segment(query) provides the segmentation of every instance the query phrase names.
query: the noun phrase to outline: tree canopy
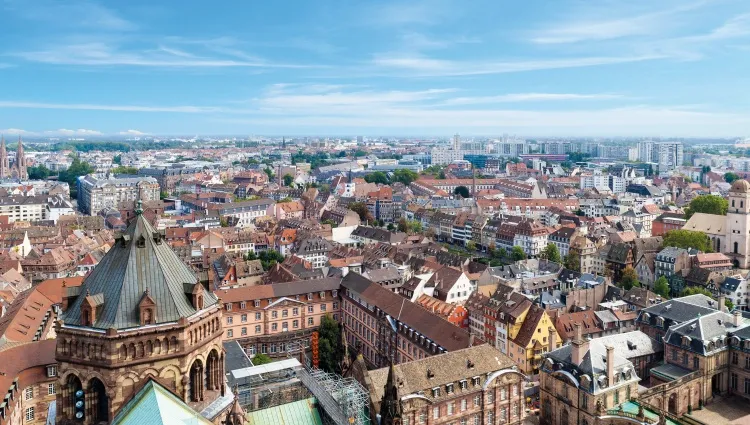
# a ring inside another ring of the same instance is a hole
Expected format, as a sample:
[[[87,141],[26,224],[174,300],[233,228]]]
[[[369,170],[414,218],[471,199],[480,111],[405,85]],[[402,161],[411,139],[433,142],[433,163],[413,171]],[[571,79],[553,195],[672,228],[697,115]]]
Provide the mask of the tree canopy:
[[[348,205],[348,209],[356,212],[359,216],[361,221],[369,222],[374,220],[368,209],[366,205],[362,202],[355,202]]]
[[[376,171],[377,172],[370,173],[365,175],[364,178],[366,182],[371,183],[383,184],[386,185],[390,183],[388,176],[384,172]]]
[[[674,247],[686,249],[691,248],[697,249],[704,252],[712,252],[710,239],[709,236],[704,233],[695,231],[678,229],[669,231],[664,235],[663,246],[668,247]]]
[[[661,276],[654,282],[654,292],[659,295],[665,298],[669,296],[670,292],[670,288],[667,280],[665,276]]]
[[[519,261],[524,260],[528,257],[527,256],[524,250],[519,246],[514,246],[511,251],[511,259],[514,261]]]
[[[401,218],[398,223],[397,229],[399,232],[412,233],[422,233],[422,226],[421,221],[415,220],[406,220],[405,218]]]
[[[284,187],[285,186],[289,186],[293,183],[294,179],[293,175],[287,174],[283,176]]]
[[[114,168],[113,168],[109,171],[113,174],[117,174],[136,175],[138,174],[138,168],[129,166],[119,166]]]
[[[727,199],[716,195],[702,195],[693,199],[685,210],[687,220],[695,213],[702,213],[720,215],[727,215],[728,203]]]
[[[724,174],[724,179],[726,182],[731,184],[732,183],[735,181],[740,179],[740,176],[736,174],[731,172],[728,172]]]
[[[459,195],[464,198],[470,198],[471,196],[470,192],[468,188],[464,186],[460,186],[456,187],[453,193]]]
[[[580,257],[576,251],[570,249],[569,254],[565,256],[564,264],[567,269],[575,271],[580,271]]]
[[[620,285],[623,289],[628,290],[634,287],[639,287],[640,285],[637,274],[634,268],[630,266],[628,266],[623,269],[622,274],[620,280]]]
[[[260,354],[256,354],[252,359],[252,362],[254,366],[256,366],[271,363],[272,361],[271,357],[266,354],[262,353],[258,353]]]
[[[542,258],[552,262],[558,263],[562,262],[561,258],[560,253],[557,247],[554,243],[548,243],[548,245],[544,248],[540,254],[540,258]]]
[[[54,173],[42,164],[36,166],[30,167],[27,170],[29,177],[29,179],[34,180],[44,180]]]
[[[415,172],[411,170],[407,169],[398,169],[393,172],[392,180],[391,178],[392,183],[398,182],[402,183],[408,186],[412,182],[418,179],[419,175]]]
[[[339,324],[330,314],[326,314],[321,319],[320,325],[318,330],[319,334],[319,366],[321,370],[330,373],[341,373],[341,365],[343,358],[343,345],[341,339]]]
[[[74,157],[71,166],[66,170],[59,173],[59,180],[68,183],[70,188],[72,198],[74,198],[77,193],[76,184],[78,177],[87,175],[95,172],[95,169],[90,164],[80,161],[79,157]]]

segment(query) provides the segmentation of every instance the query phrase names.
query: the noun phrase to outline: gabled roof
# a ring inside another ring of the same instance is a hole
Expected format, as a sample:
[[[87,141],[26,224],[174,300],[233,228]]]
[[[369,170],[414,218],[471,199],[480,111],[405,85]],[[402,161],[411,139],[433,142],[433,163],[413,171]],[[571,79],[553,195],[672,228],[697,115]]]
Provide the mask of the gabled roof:
[[[96,315],[96,321],[91,327],[102,329],[114,328],[123,329],[140,326],[138,304],[147,289],[156,303],[156,318],[158,323],[175,322],[182,317],[188,317],[197,312],[190,299],[190,291],[185,289],[197,285],[197,277],[180,259],[148,222],[143,215],[139,214],[84,282],[81,288],[81,293],[97,297],[100,293],[104,300],[104,304]],[[81,307],[85,297],[78,297],[64,314],[64,324],[69,325],[79,325],[81,321]],[[204,294],[204,307],[215,305],[218,299],[210,291]]]

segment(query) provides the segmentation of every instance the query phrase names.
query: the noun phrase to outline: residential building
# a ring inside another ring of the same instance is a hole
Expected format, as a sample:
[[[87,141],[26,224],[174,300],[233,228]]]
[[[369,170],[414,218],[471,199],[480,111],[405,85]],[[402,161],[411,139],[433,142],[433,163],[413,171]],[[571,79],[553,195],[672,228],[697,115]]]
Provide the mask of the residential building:
[[[558,333],[554,327],[554,323],[547,311],[537,305],[532,305],[526,314],[520,327],[515,335],[509,335],[508,342],[508,356],[516,362],[519,371],[528,375],[536,375],[542,365],[542,355],[554,347],[558,347],[561,339]]]
[[[533,220],[524,220],[515,227],[515,233],[513,241],[513,246],[520,246],[529,257],[537,257],[548,244],[548,237],[549,233],[546,227]]]
[[[341,280],[342,290],[342,322],[348,345],[362,355],[367,364],[376,367],[381,367],[391,364],[398,364],[465,348],[474,344],[466,330],[457,327],[440,317],[431,313],[422,307],[354,272],[350,272]]]
[[[561,258],[563,258],[568,255],[571,243],[573,239],[577,234],[577,229],[570,227],[561,227],[561,228],[550,234],[549,233],[548,242],[554,244],[557,248],[560,254]]]
[[[333,245],[329,241],[318,236],[314,237],[311,237],[298,242],[294,255],[310,263],[313,269],[320,269],[327,265],[329,259],[328,254],[333,248]]]
[[[666,247],[657,254],[654,259],[655,278],[662,276],[664,276],[668,278],[682,271],[690,268],[690,256],[687,250],[681,248],[671,247]]]
[[[358,226],[351,234],[351,238],[357,241],[360,246],[364,246],[372,244],[385,243],[392,245],[397,245],[403,243],[406,238],[406,233],[398,232],[391,232],[387,230],[374,227],[362,226]]]
[[[154,177],[119,177],[88,175],[79,177],[77,182],[78,190],[78,208],[83,214],[95,215],[105,208],[117,208],[121,202],[152,201],[160,199],[160,190],[159,185]]]
[[[526,417],[524,386],[525,376],[513,368],[513,362],[494,348],[486,344],[379,369],[362,372],[363,382],[370,395],[373,424],[379,417],[381,425],[412,424],[428,423],[433,424],[522,424]]]
[[[329,315],[336,320],[340,319],[339,278],[323,278],[319,279],[247,287],[222,289],[216,292],[224,304],[223,325],[226,340],[236,340],[250,357],[256,354],[266,354],[272,357],[286,357],[289,350],[293,348],[309,347],[313,331],[318,330],[323,316]]]
[[[616,415],[609,415],[619,406],[638,396],[638,384],[641,378],[638,373],[658,359],[661,351],[660,344],[641,332],[636,331],[588,340],[584,339],[581,324],[575,324],[574,338],[571,343],[549,353],[545,357],[540,376],[540,422],[545,425],[574,423],[588,425],[592,425],[605,420],[620,423]]]

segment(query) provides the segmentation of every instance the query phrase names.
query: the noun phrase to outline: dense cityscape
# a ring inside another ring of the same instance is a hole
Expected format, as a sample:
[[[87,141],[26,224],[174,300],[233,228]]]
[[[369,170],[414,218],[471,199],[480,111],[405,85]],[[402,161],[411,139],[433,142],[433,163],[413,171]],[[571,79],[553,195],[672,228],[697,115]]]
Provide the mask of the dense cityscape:
[[[750,123],[747,70],[750,65],[750,3],[733,0],[528,1],[518,2],[427,0],[237,2],[57,0],[0,0],[0,304],[0,425],[750,425]]]

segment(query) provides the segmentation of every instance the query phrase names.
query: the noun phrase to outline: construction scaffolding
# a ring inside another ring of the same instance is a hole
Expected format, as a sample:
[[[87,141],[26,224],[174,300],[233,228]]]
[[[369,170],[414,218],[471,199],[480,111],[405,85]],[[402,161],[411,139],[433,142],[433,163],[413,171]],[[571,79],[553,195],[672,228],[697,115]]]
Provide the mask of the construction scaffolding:
[[[327,373],[319,369],[313,368],[303,345],[291,344],[288,348],[288,359],[263,365],[239,368],[228,373],[232,385],[235,386],[240,403],[248,412],[277,406],[292,402],[315,397],[323,420],[326,425],[369,425],[369,394],[354,378],[344,378],[339,375]]]
[[[315,385],[322,387],[325,393],[330,394],[338,406],[338,410],[343,414],[344,424],[357,425],[369,425],[370,421],[369,416],[369,396],[365,389],[353,378],[344,378],[338,375],[327,373],[318,369],[313,369],[305,372],[309,373]],[[317,397],[316,389],[311,386],[310,389]]]

